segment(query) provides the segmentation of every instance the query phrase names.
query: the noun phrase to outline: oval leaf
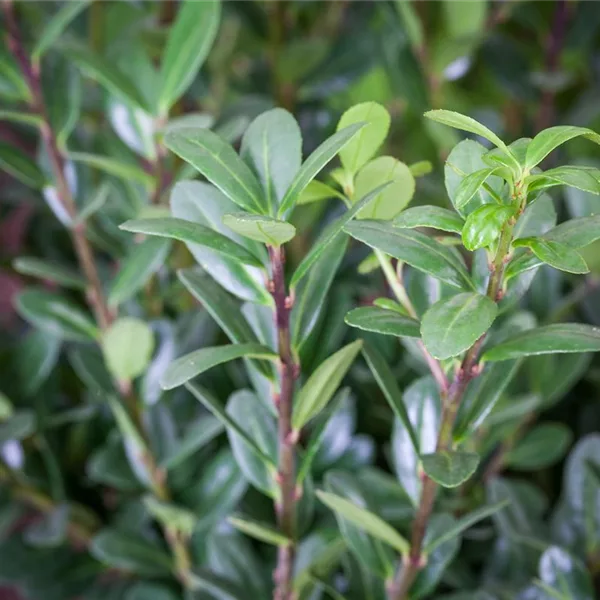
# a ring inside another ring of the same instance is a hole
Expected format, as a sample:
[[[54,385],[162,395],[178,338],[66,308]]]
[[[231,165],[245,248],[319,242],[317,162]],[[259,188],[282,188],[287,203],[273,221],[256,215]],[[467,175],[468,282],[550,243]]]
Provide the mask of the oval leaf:
[[[600,136],[592,130],[584,127],[568,126],[556,126],[547,129],[537,134],[529,144],[526,153],[525,168],[531,169],[538,164],[551,152],[557,147],[574,138],[582,136],[600,145]]]
[[[265,216],[251,215],[244,213],[227,214],[223,218],[223,223],[233,231],[243,236],[268,245],[274,246],[278,246],[291,240],[296,235],[296,230],[294,226],[287,222]]]
[[[443,451],[430,454],[426,454],[421,457],[422,465],[423,469],[428,476],[442,486],[447,488],[451,488],[459,486],[470,478],[476,470],[480,459],[476,453]]]
[[[499,236],[505,223],[514,215],[514,207],[492,204],[479,207],[468,216],[462,231],[462,239],[465,246],[468,250],[473,251],[477,249],[490,246]]]
[[[460,215],[450,210],[435,206],[420,206],[407,209],[398,215],[394,220],[395,227],[411,229],[418,227],[426,227],[454,233],[461,233],[464,225],[464,221]]]
[[[531,237],[527,238],[522,238],[514,241],[512,246],[519,247],[528,247],[539,260],[557,269],[572,273],[581,274],[588,273],[589,269],[584,259],[577,251],[562,243],[538,237]]]

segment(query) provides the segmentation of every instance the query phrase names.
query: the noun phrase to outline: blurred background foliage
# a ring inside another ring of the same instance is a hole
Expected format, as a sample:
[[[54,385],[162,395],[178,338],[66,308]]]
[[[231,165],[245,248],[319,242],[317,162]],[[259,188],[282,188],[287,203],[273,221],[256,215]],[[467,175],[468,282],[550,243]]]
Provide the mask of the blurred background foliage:
[[[595,1],[270,1],[225,1],[215,43],[193,84],[169,112],[170,119],[191,113],[235,143],[253,118],[265,109],[281,105],[295,114],[302,129],[305,156],[334,130],[341,114],[353,104],[374,99],[392,113],[392,127],[383,152],[408,163],[431,160],[433,171],[418,179],[414,203],[447,206],[443,162],[462,134],[423,119],[424,110],[443,107],[473,116],[507,140],[530,136],[553,124],[582,125],[600,132],[600,9]],[[83,306],[71,243],[51,195],[40,192],[49,161],[31,124],[5,119],[0,124],[0,164],[14,175],[0,173],[0,390],[21,417],[0,432],[4,467],[0,471],[0,579],[20,589],[25,599],[168,600],[182,595],[165,562],[165,548],[104,398],[112,387],[98,351],[63,334],[29,327],[15,311],[15,295],[34,282],[32,262],[20,267],[16,258],[35,256],[69,267],[60,282],[72,304]],[[150,368],[139,383],[151,445],[178,500],[197,516],[191,550],[206,579],[204,589],[192,598],[229,598],[220,579],[231,580],[251,598],[269,597],[272,548],[251,542],[222,522],[236,508],[263,520],[271,519],[269,502],[247,483],[219,423],[182,389],[161,396],[157,376],[175,355],[223,341],[223,334],[178,282],[173,270],[193,263],[184,247],[137,242],[117,227],[124,220],[166,207],[170,185],[184,167],[147,137],[149,116],[86,75],[85,51],[104,58],[143,94],[152,95],[158,61],[180,4],[167,0],[157,2],[89,1],[42,60],[42,81],[50,118],[72,155],[67,167],[79,208],[91,207],[87,231],[115,304],[150,321],[159,342]],[[422,583],[424,597],[482,600],[502,599],[592,598],[591,581],[600,591],[600,362],[585,355],[527,358],[508,387],[502,380],[484,382],[481,394],[502,394],[475,444],[487,456],[486,469],[459,497],[448,497],[448,509],[460,512],[486,495],[492,501],[511,498],[511,509],[479,528],[429,572],[432,584]],[[373,510],[400,527],[406,527],[410,502],[391,474],[403,470],[402,431],[392,431],[391,413],[364,363],[357,363],[347,381],[351,389],[329,426],[315,463],[319,482],[326,474],[333,489],[348,487]],[[303,507],[306,537],[299,554],[299,571],[307,576],[301,599],[335,598],[332,587],[349,599],[381,599],[380,582],[345,549],[330,514],[309,502]],[[592,274],[576,281],[569,275],[542,267],[514,319],[579,320],[600,325],[600,245],[585,249]],[[303,367],[316,364],[353,335],[342,323],[347,309],[386,293],[384,280],[356,270],[366,251],[352,243],[327,299],[327,314],[309,340]],[[428,395],[426,371],[415,348],[378,336],[375,341],[394,369],[415,419],[435,418],[435,400]],[[291,243],[289,262],[296,265],[322,227],[342,209],[339,201],[301,205],[292,216],[301,233]],[[63,2],[17,2],[15,9],[28,48]],[[592,215],[600,209],[599,198],[569,187],[551,193],[558,218]],[[26,96],[7,48],[0,49],[0,95],[3,111],[11,111]],[[203,375],[202,384],[222,399],[245,384],[244,370],[233,364]],[[600,166],[599,149],[590,143],[574,141],[561,149],[566,162]],[[413,272],[408,284],[418,308],[440,295],[439,283]],[[549,595],[531,584],[536,577],[551,588],[561,576],[569,581],[562,596]],[[159,186],[151,189],[146,179],[158,169]],[[26,166],[14,170],[15,147]],[[101,527],[113,537],[90,540]],[[431,440],[435,433],[423,426],[422,435]],[[572,551],[574,560],[553,544]],[[81,549],[92,545],[92,557]]]

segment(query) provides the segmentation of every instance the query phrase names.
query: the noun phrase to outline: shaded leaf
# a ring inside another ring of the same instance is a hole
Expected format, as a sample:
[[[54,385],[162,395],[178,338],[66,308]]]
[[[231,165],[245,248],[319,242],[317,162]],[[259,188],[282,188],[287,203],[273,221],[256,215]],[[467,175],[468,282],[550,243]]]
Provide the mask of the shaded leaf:
[[[422,465],[425,472],[429,477],[444,487],[451,488],[459,486],[470,478],[476,470],[480,460],[479,455],[474,453],[453,451],[439,451],[432,454],[426,454],[421,456]]]
[[[259,242],[273,246],[278,246],[291,240],[296,235],[296,230],[294,226],[287,222],[271,218],[266,216],[250,215],[246,213],[227,214],[223,218],[223,223],[232,230],[241,235]]]
[[[419,322],[411,317],[402,315],[395,311],[376,307],[362,307],[353,310],[346,314],[345,321],[348,325],[362,330],[401,337],[411,337],[420,338]]]

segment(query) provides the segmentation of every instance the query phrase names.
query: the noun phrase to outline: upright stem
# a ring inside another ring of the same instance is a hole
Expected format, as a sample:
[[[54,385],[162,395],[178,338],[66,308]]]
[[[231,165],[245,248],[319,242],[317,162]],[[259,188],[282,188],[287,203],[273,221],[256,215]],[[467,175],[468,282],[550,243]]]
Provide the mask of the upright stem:
[[[32,63],[24,49],[13,10],[12,0],[3,0],[3,4],[9,47],[19,65],[30,91],[32,110],[41,117],[41,135],[50,160],[55,180],[58,199],[72,221],[77,215],[77,208],[66,179],[64,159],[58,146],[56,136],[51,126],[42,91],[39,65]],[[100,329],[104,331],[110,326],[114,319],[106,301],[92,250],[85,233],[85,223],[80,223],[70,229],[76,256],[89,286],[87,299]],[[191,560],[186,542],[175,528],[165,526],[165,535],[174,555],[177,574],[184,586],[188,583]],[[161,501],[170,501],[170,495],[164,471],[159,468],[154,457],[150,455],[145,458],[151,478],[152,489]],[[141,416],[138,410],[138,404],[130,382],[116,382],[128,407],[130,416],[141,436],[145,438]]]
[[[275,314],[278,344],[280,379],[280,390],[275,399],[279,415],[278,424],[278,478],[280,493],[276,506],[278,524],[281,531],[291,542],[279,547],[277,567],[275,573],[275,600],[292,600],[292,583],[295,552],[295,524],[296,496],[295,451],[296,440],[292,430],[292,418],[294,383],[298,370],[292,351],[289,325],[292,299],[288,296],[285,283],[284,268],[285,259],[283,247],[270,247],[269,252],[272,272],[271,291],[275,304]]]
[[[388,591],[389,600],[405,600],[412,585],[419,572],[426,564],[426,558],[423,554],[423,542],[429,520],[433,509],[437,488],[436,482],[424,474],[420,500],[411,533],[411,550],[402,567],[398,569],[396,576]],[[486,336],[481,336],[467,352],[448,390],[440,389],[443,406],[439,432],[435,452],[449,451],[452,446],[452,434],[459,406],[469,382],[479,374],[478,356]],[[513,224],[509,222],[502,230],[494,260],[490,266],[491,272],[487,289],[487,296],[496,302],[501,299],[503,274],[512,239]]]

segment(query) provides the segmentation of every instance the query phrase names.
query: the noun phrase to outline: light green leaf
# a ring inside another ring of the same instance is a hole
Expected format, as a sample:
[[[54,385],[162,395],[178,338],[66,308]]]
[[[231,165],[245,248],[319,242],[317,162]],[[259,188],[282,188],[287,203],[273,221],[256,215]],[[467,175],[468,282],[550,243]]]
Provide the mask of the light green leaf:
[[[568,126],[556,126],[547,129],[537,134],[529,144],[526,153],[525,167],[530,170],[538,164],[551,152],[557,147],[574,138],[582,136],[600,145],[600,136],[592,130],[584,127]]]
[[[144,504],[150,514],[165,527],[169,528],[169,530],[175,530],[184,536],[189,537],[193,532],[198,519],[192,511],[176,505],[162,501],[151,495],[146,495],[143,499]]]
[[[315,179],[315,180],[310,181],[298,198],[297,203],[299,205],[307,204],[318,201],[325,200],[331,198],[338,198],[345,202],[346,200],[343,194],[329,185]]]
[[[338,131],[357,123],[362,123],[366,124],[361,130],[340,152],[340,157],[343,167],[353,175],[373,157],[386,138],[390,126],[391,118],[385,107],[375,102],[365,102],[352,107],[343,114],[337,126]]]
[[[241,212],[223,216],[223,223],[233,231],[245,237],[273,246],[278,246],[291,240],[296,235],[296,230],[294,226],[287,222],[279,220],[266,216],[250,215],[246,213]]]
[[[362,330],[389,335],[401,337],[405,337],[420,338],[420,325],[418,321],[410,317],[402,315],[395,311],[376,307],[362,307],[354,309],[346,314],[345,321],[348,325]]]
[[[560,324],[547,325],[519,333],[492,347],[485,352],[482,359],[486,361],[493,361],[506,360],[526,356],[543,354],[591,352],[600,351],[600,328],[577,323],[562,323]]]
[[[113,175],[127,181],[134,181],[142,184],[149,188],[154,184],[154,177],[135,165],[125,163],[121,160],[105,156],[79,152],[70,152],[67,157],[74,162],[79,162],[98,169],[110,175]]]
[[[61,265],[33,257],[19,257],[13,261],[13,266],[16,271],[22,274],[53,282],[65,287],[77,289],[84,289],[87,285],[85,279],[75,271]]]
[[[201,245],[242,263],[259,267],[263,266],[261,261],[245,248],[214,229],[182,219],[171,217],[129,220],[119,226],[122,230],[178,240],[188,243]]]
[[[362,350],[363,355],[387,401],[396,416],[402,424],[408,434],[415,452],[418,455],[420,451],[418,439],[411,422],[399,388],[396,379],[384,357],[371,344],[365,343]]]
[[[253,538],[272,545],[279,546],[286,546],[292,543],[291,540],[271,526],[245,517],[236,516],[228,517],[228,522],[237,529]]]
[[[589,167],[582,167],[565,165],[529,177],[524,181],[529,192],[559,185],[564,185],[582,190],[596,195],[600,195],[600,169]]]
[[[87,341],[98,338],[100,332],[87,313],[77,306],[58,294],[38,289],[27,289],[16,296],[15,305],[18,313],[25,319],[34,325],[48,332],[68,340],[81,341]]]
[[[43,30],[36,43],[32,51],[31,56],[33,62],[39,62],[42,57],[62,35],[64,31],[69,25],[89,4],[91,0],[76,0],[67,3],[60,8],[54,15],[44,26]]]
[[[350,222],[345,226],[344,230],[353,237],[373,248],[379,250],[404,262],[454,287],[472,289],[474,286],[468,274],[461,258],[450,249],[421,233],[416,231],[397,228],[392,223],[386,222],[362,220]]]
[[[426,454],[421,456],[422,465],[423,469],[428,476],[442,486],[449,488],[457,487],[469,479],[473,474],[477,468],[480,458],[478,454],[467,452],[441,451],[430,454]]]
[[[153,274],[164,264],[171,246],[171,241],[160,239],[146,239],[142,243],[134,245],[131,251],[120,266],[119,270],[111,283],[108,298],[109,306],[115,307],[132,297],[142,288]]]
[[[516,164],[516,161],[508,147],[499,137],[486,127],[470,117],[456,112],[445,110],[432,110],[425,113],[424,116],[432,120],[454,128],[476,134],[487,139],[499,148],[503,150],[507,155],[511,156]]]
[[[324,361],[311,375],[295,398],[292,417],[292,428],[299,432],[305,424],[323,410],[339,386],[343,378],[353,362],[362,345],[362,340],[357,340],[338,351]]]
[[[1,392],[0,393],[0,422],[5,421],[13,415],[14,409],[12,403],[8,397]]]
[[[485,168],[469,174],[463,178],[458,187],[454,199],[454,204],[458,210],[459,210],[466,206],[479,190],[489,177],[493,175],[498,170],[497,166],[493,168]]]
[[[158,102],[159,113],[165,114],[192,83],[198,71],[205,60],[216,37],[220,20],[221,6],[219,0],[207,0],[200,2],[188,0],[181,4],[176,18],[170,30],[161,64],[160,83],[160,90]]]
[[[209,369],[220,364],[242,357],[275,360],[279,358],[271,350],[259,344],[249,343],[248,344],[228,345],[214,347],[202,348],[181,357],[174,361],[167,369],[161,380],[161,385],[165,391],[179,386]]]
[[[137,106],[143,110],[147,110],[146,102],[141,93],[126,75],[122,72],[114,65],[100,55],[81,45],[70,44],[63,48],[67,58],[74,62],[83,72],[129,105]]]
[[[261,214],[267,210],[263,197],[263,193],[259,183],[249,168],[237,154],[233,148],[216,134],[207,129],[199,128],[186,128],[182,127],[169,131],[164,138],[166,146],[184,160],[192,165],[227,196],[231,200],[242,208],[248,211]]]
[[[337,495],[319,490],[316,494],[320,501],[342,517],[374,537],[384,542],[404,555],[408,554],[410,547],[408,541],[402,536],[392,527],[376,515],[365,509],[360,507],[348,500]]]
[[[269,214],[275,214],[275,211],[301,167],[302,155],[302,136],[297,122],[289,112],[280,108],[276,108],[260,114],[250,125],[243,136],[240,152],[242,158],[259,178],[265,195]]]
[[[113,376],[118,380],[131,380],[142,374],[148,365],[154,349],[154,335],[148,324],[139,319],[128,317],[122,317],[113,322],[107,331],[103,333],[102,342],[102,348],[107,367]]]
[[[464,246],[471,251],[490,246],[500,235],[504,226],[509,219],[514,215],[515,209],[511,206],[491,204],[487,204],[479,207],[468,216],[462,231],[462,238]]]
[[[402,211],[393,221],[395,227],[410,229],[418,227],[426,227],[459,234],[462,232],[464,221],[460,215],[450,210],[435,206],[418,206]]]
[[[539,260],[557,269],[572,273],[581,274],[588,273],[589,269],[584,259],[577,251],[565,244],[540,237],[531,237],[527,238],[521,238],[513,242],[513,246],[518,247],[528,247]]]
[[[488,506],[484,506],[463,516],[455,522],[452,528],[446,531],[440,536],[433,539],[428,542],[424,549],[425,554],[431,554],[434,550],[447,541],[456,537],[476,523],[492,515],[501,510],[509,504],[510,500],[506,499],[502,501]]]
[[[360,211],[357,218],[364,219],[377,219],[388,220],[394,218],[412,199],[415,189],[415,180],[407,165],[390,156],[382,156],[370,161],[361,168],[356,177],[354,191],[357,198],[363,197],[379,186],[381,182],[391,182],[385,189],[381,190],[372,202]]]
[[[28,125],[35,127],[39,127],[43,121],[41,117],[35,113],[7,110],[0,110],[0,120]]]
[[[374,190],[370,192],[341,216],[329,225],[315,242],[293,274],[290,284],[291,289],[295,288],[300,281],[306,274],[312,266],[320,257],[328,246],[332,243],[350,221],[365,207],[378,196],[379,192],[390,184],[385,183]]]
[[[25,185],[37,189],[41,189],[46,183],[46,178],[41,170],[33,160],[20,149],[0,141],[0,168],[8,173],[17,179]]]
[[[313,152],[302,165],[296,176],[289,187],[281,203],[278,213],[279,218],[283,216],[293,208],[302,192],[306,187],[332,158],[350,141],[365,124],[363,123],[356,123],[337,132],[332,136],[326,140],[318,147]]]
[[[421,330],[424,344],[431,355],[438,359],[446,359],[460,354],[472,346],[491,326],[497,314],[497,306],[489,297],[476,293],[464,293],[448,298],[444,298],[433,305],[423,316]]]

